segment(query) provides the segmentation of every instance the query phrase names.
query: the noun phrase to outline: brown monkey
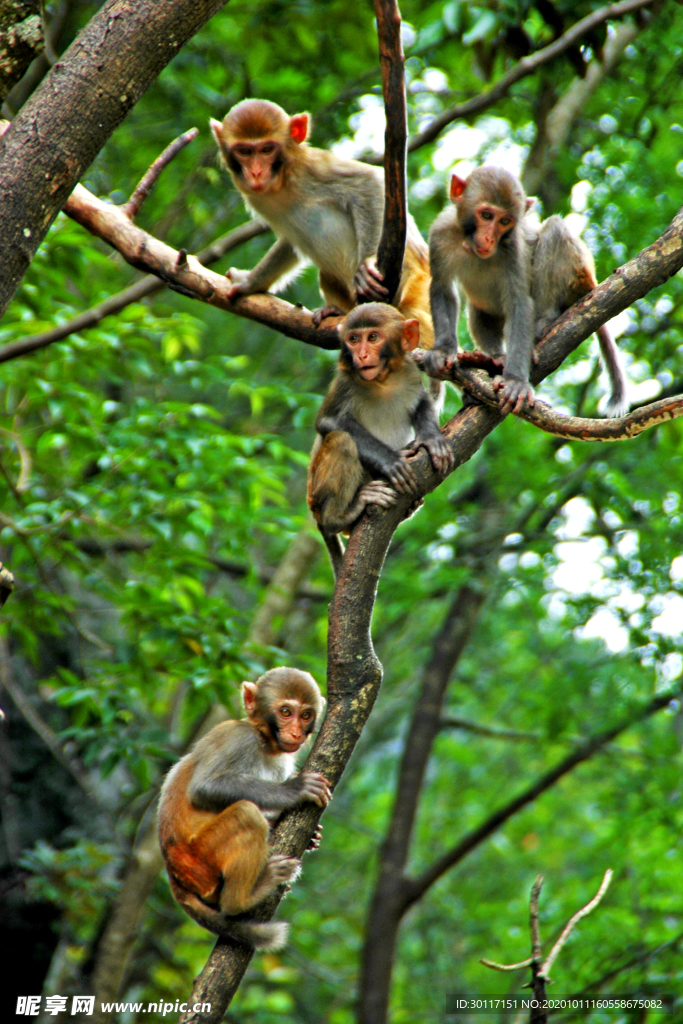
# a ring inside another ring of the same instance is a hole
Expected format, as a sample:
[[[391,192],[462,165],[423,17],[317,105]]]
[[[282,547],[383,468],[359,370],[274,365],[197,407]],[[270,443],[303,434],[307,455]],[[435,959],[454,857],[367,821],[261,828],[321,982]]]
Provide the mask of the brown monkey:
[[[299,874],[300,860],[268,852],[269,827],[283,811],[309,800],[325,808],[332,796],[324,776],[316,773],[295,774],[294,755],[310,735],[322,713],[324,701],[311,674],[288,667],[269,670],[255,682],[243,682],[242,693],[247,719],[226,721],[216,726],[169,772],[162,789],[159,806],[159,838],[174,898],[194,920],[209,930],[258,948],[277,949],[286,942],[287,924],[233,919],[259,903],[282,883],[292,880]]]
[[[406,319],[395,309],[387,304],[369,303],[356,307],[339,325],[341,344],[338,371],[316,419],[317,436],[312,451],[308,477],[308,504],[327,545],[336,577],[338,576],[343,550],[338,534],[348,531],[368,503],[387,507],[396,501],[396,491],[407,493],[417,490],[417,479],[405,457],[424,445],[436,470],[444,475],[453,464],[453,455],[440,431],[433,400],[424,388],[419,371],[410,354],[419,344],[420,328],[417,319]]]
[[[14,589],[14,583],[15,583],[13,574],[0,561],[0,608],[2,607]]]
[[[593,257],[583,242],[571,234],[561,217],[551,216],[539,226],[526,214],[534,200],[527,198],[517,177],[500,167],[484,166],[474,171],[466,181],[453,174],[450,193],[454,205],[444,210],[435,221],[430,232],[431,308],[435,331],[435,354],[427,358],[434,367],[444,358],[452,361],[458,350],[456,329],[459,307],[454,281],[461,286],[467,298],[469,331],[476,345],[488,355],[504,363],[504,375],[494,378],[502,412],[519,411],[526,401],[533,407],[534,393],[528,379],[533,343],[541,339],[557,316],[597,285]],[[627,411],[626,380],[614,340],[604,325],[597,330],[603,359],[611,382],[611,395],[607,409],[609,415],[618,416]]]
[[[230,269],[231,297],[267,291],[273,286],[284,287],[303,258],[318,266],[320,288],[327,305],[314,315],[318,325],[325,316],[347,313],[360,301],[383,301],[388,296],[375,262],[382,226],[384,202],[384,176],[380,169],[308,145],[309,116],[306,112],[289,117],[279,105],[263,100],[244,100],[232,108],[221,123],[211,118],[210,125],[224,162],[249,209],[271,227],[279,239],[252,271]],[[405,318],[419,319],[423,348],[430,348],[434,339],[429,307],[428,249],[410,215],[403,270],[396,306]]]

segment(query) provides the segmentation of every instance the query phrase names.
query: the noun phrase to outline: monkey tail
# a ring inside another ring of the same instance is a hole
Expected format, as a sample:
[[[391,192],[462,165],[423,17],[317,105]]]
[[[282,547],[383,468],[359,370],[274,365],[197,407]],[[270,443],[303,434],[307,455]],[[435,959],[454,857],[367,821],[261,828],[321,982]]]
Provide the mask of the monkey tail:
[[[195,894],[186,889],[170,876],[173,895],[190,917],[209,931],[220,936],[228,937],[254,948],[273,951],[282,948],[286,943],[288,932],[288,924],[284,922],[261,923],[248,920],[239,920],[222,913],[217,909],[208,905]]]
[[[333,569],[335,582],[338,578],[341,568],[344,551],[343,545],[338,534],[334,533],[329,533],[322,529],[320,530],[328,550]]]
[[[250,921],[235,921],[228,918],[221,933],[242,943],[264,951],[277,951],[286,945],[288,933],[288,924],[284,922],[258,923]]]
[[[606,409],[606,414],[611,417],[621,417],[628,412],[630,405],[627,395],[627,381],[616,344],[607,327],[603,324],[596,332],[598,337],[603,361],[610,380],[611,388],[611,394]]]

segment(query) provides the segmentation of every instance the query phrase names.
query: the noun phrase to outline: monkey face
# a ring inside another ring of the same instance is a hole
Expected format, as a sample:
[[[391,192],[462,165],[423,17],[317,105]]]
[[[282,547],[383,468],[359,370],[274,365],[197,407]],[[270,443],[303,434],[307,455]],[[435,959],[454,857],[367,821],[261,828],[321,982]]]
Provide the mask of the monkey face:
[[[475,208],[473,218],[473,230],[470,236],[470,248],[480,259],[487,259],[495,255],[500,241],[515,225],[515,220],[507,210],[488,204],[480,204]]]
[[[271,138],[254,142],[238,142],[229,148],[228,163],[234,174],[240,178],[243,186],[246,190],[255,193],[262,193],[277,190],[281,183],[280,171],[283,163],[280,144]]]
[[[309,706],[293,699],[278,701],[274,708],[269,723],[278,747],[285,753],[296,753],[307,739],[315,724],[315,711]]]
[[[354,373],[363,380],[370,382],[384,379],[388,372],[387,365],[387,353],[385,349],[388,339],[387,331],[379,327],[369,327],[349,331],[344,338],[344,343],[350,355]]]

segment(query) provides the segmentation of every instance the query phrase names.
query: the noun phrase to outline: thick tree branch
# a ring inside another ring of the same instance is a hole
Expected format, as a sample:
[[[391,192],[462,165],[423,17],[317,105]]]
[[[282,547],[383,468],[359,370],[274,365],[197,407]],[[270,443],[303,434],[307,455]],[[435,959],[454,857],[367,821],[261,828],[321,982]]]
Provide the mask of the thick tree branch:
[[[408,142],[408,153],[413,152],[436,139],[443,129],[456,120],[471,117],[486,109],[504,97],[513,85],[571,49],[584,35],[606,21],[622,17],[653,4],[657,0],[623,0],[621,2],[609,5],[594,12],[581,20],[554,42],[519,61],[489,90],[465,102],[452,106],[438,116],[422,131],[412,136]],[[368,163],[379,165],[383,163],[384,155],[374,155],[364,158]]]
[[[133,284],[57,327],[34,335],[23,337],[0,348],[0,363],[15,359],[48,346],[69,336],[95,326],[106,317],[118,313],[127,306],[164,290],[166,286],[165,281],[155,275],[147,274]],[[198,261],[207,267],[216,262],[236,247],[270,230],[266,225],[257,220],[252,220],[225,234],[196,254]]]
[[[52,221],[99,150],[154,79],[184,44],[223,4],[226,0],[108,0],[57,62],[12,123],[0,142],[0,218],[4,227],[0,236],[0,315],[4,311]]]
[[[642,708],[615,726],[589,739],[516,797],[493,813],[479,826],[461,839],[455,846],[441,857],[417,879],[405,879],[403,914],[440,878],[520,810],[527,806],[580,764],[586,761],[620,734],[668,705],[672,700],[680,698],[681,690],[680,686],[656,697]]]
[[[393,303],[400,282],[407,232],[407,176],[406,167],[407,113],[405,89],[404,59],[401,37],[401,17],[396,0],[375,0],[383,90],[386,115],[384,169],[385,181],[385,201],[383,227],[377,255],[377,266],[384,279],[384,285],[388,290],[387,302]]]
[[[15,83],[19,81],[32,61],[44,48],[43,28],[39,0],[0,0],[0,102],[2,102]]]

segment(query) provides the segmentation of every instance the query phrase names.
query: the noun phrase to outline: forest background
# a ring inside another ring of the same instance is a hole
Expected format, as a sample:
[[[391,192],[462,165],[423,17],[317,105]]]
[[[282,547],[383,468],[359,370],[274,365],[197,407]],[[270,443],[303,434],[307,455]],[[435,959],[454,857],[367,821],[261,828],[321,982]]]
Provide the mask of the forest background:
[[[61,214],[40,248],[0,327],[2,346],[68,324],[64,339],[28,356],[0,361],[0,557],[18,578],[0,625],[0,679],[8,721],[1,733],[0,918],[11,1013],[18,995],[87,993],[133,1001],[184,1001],[214,942],[173,904],[153,844],[153,804],[160,780],[211,715],[239,713],[239,683],[276,664],[296,664],[324,683],[331,572],[305,507],[305,474],[315,414],[333,372],[335,356],[162,288],[142,301],[123,295],[115,312],[86,329],[71,320],[139,279],[119,256]],[[363,973],[378,951],[377,905],[397,824],[399,766],[409,770],[420,688],[440,693],[436,731],[412,834],[402,835],[407,873],[425,884],[398,917],[390,1012],[395,1024],[443,1020],[446,994],[517,991],[521,978],[488,972],[479,958],[515,963],[529,955],[528,896],[534,877],[545,874],[540,927],[548,945],[612,867],[615,879],[598,910],[575,930],[554,970],[557,991],[682,993],[683,877],[681,758],[683,715],[677,695],[683,673],[683,428],[677,420],[609,446],[566,442],[510,416],[395,535],[380,582],[372,630],[385,675],[380,696],[324,820],[324,840],[279,913],[293,925],[287,950],[254,958],[227,1018],[256,1024],[372,1021]],[[410,154],[410,207],[424,235],[445,201],[448,174],[487,160],[519,172],[543,215],[568,214],[595,254],[599,280],[661,235],[680,205],[683,170],[683,10],[667,1],[597,26],[573,46]],[[315,0],[288,3],[233,0],[184,47],[115,132],[82,180],[97,195],[121,203],[165,145],[195,124],[200,134],[163,172],[137,222],[175,247],[196,252],[248,220],[240,199],[219,167],[207,122],[247,95],[313,113],[313,143],[355,156],[383,151],[383,111],[373,7]],[[529,54],[544,49],[599,3],[402,3],[410,130],[415,134],[448,107],[482,95]],[[683,391],[680,274],[636,303],[616,324],[635,404]],[[605,388],[593,339],[584,343],[539,391],[557,409],[594,416]],[[64,0],[46,7],[49,47],[42,74],[100,5]],[[273,238],[262,232],[214,265],[251,267]],[[36,65],[5,99],[4,115],[13,117],[41,76]],[[320,301],[310,268],[284,295],[313,309]],[[455,849],[451,864],[430,880],[431,866]],[[461,401],[450,387],[444,420],[454,415]]]

